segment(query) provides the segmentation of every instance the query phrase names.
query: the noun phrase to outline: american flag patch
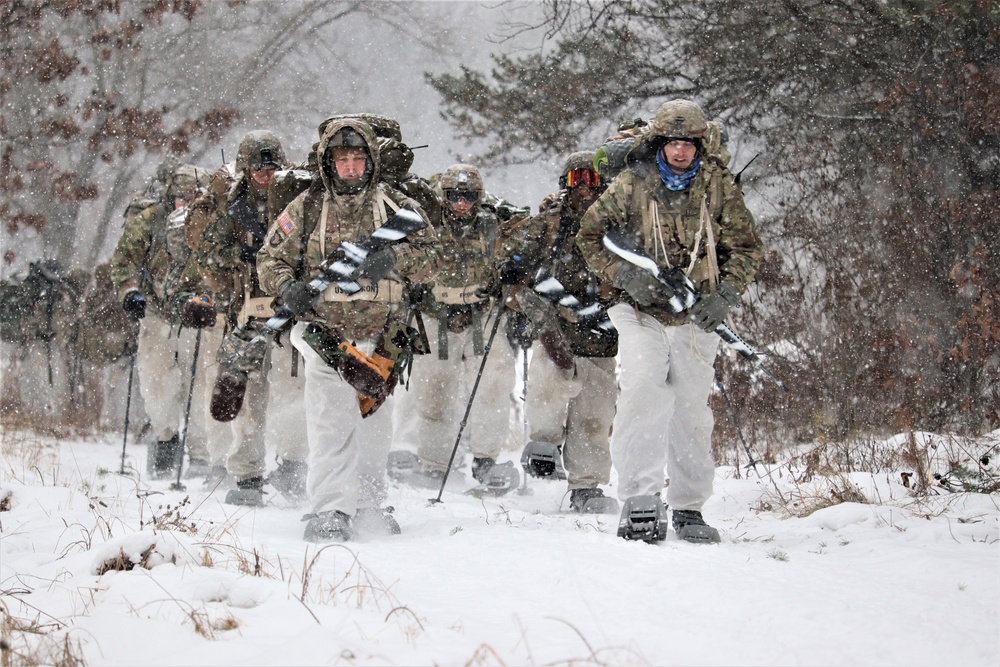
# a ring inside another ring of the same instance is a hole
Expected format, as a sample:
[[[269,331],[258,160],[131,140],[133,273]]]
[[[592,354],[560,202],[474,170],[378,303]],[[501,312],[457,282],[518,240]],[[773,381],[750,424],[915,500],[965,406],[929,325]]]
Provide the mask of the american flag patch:
[[[287,234],[291,234],[293,227],[293,223],[290,217],[287,212],[283,212],[279,217],[277,221],[278,226]]]

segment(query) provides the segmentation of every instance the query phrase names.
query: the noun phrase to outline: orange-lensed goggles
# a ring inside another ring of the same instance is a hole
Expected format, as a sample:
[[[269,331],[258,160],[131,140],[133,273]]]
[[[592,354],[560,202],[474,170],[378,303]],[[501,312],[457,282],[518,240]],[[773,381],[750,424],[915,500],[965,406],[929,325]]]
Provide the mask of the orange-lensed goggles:
[[[598,187],[600,184],[600,176],[595,170],[586,168],[577,168],[569,171],[566,176],[566,187],[572,187],[577,186],[582,184],[591,187]]]

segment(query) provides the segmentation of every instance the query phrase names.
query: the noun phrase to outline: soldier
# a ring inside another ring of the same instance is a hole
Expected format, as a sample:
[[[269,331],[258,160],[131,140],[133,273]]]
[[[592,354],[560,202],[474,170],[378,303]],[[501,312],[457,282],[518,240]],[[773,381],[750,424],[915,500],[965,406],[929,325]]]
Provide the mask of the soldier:
[[[424,217],[419,205],[380,181],[380,162],[375,135],[370,126],[360,118],[340,118],[325,124],[317,149],[320,177],[279,215],[257,257],[260,286],[269,293],[280,295],[283,305],[300,319],[289,336],[305,361],[305,410],[310,453],[307,489],[314,511],[306,516],[305,540],[314,541],[346,540],[366,531],[398,533],[399,527],[386,506],[386,464],[391,436],[392,397],[379,409],[358,392],[351,370],[360,365],[386,367],[385,342],[397,338],[389,333],[404,325],[403,287],[406,282],[431,282],[439,264],[433,230],[429,228],[367,255],[352,274],[362,290],[352,293],[335,283],[320,295],[308,282],[322,262],[346,242],[362,244],[401,207],[408,206]],[[393,374],[398,371],[397,359],[389,357]],[[394,377],[385,378],[390,387]]]
[[[273,298],[260,289],[256,268],[256,255],[263,243],[271,220],[268,215],[268,191],[276,172],[287,165],[285,153],[278,137],[269,130],[247,132],[239,145],[234,171],[226,164],[213,175],[209,192],[192,204],[188,222],[188,240],[194,249],[198,265],[213,294],[216,309],[225,316],[220,322],[231,328],[274,315]],[[237,488],[228,491],[225,502],[229,504],[263,506],[266,463],[266,440],[270,440],[282,461],[266,480],[293,502],[303,499],[305,492],[307,446],[302,400],[305,382],[297,373],[298,354],[288,347],[274,354],[269,347],[259,371],[248,374],[243,408],[231,424],[232,443],[228,452],[216,452],[214,456],[236,480]],[[216,327],[213,338],[217,350],[222,340],[222,330]]]
[[[444,263],[433,287],[424,290],[416,306],[425,320],[428,338],[437,345],[437,356],[416,360],[417,371],[406,390],[398,395],[393,427],[394,450],[416,451],[416,479],[433,484],[441,481],[448,467],[456,434],[484,352],[483,330],[488,328],[486,320],[496,310],[487,292],[492,273],[498,225],[497,216],[482,206],[485,191],[479,170],[465,163],[448,166],[434,185],[442,204],[442,212],[436,228]],[[509,395],[514,382],[514,353],[508,344],[493,345],[478,388],[474,414],[469,431],[473,478],[498,493],[518,485],[517,469],[509,462],[498,466],[496,461],[508,436],[510,406]]]
[[[664,484],[664,465],[671,477],[666,498],[674,528],[682,539],[718,541],[718,532],[706,526],[700,510],[713,491],[714,464],[711,453],[712,413],[708,403],[714,375],[713,364],[719,340],[714,332],[752,280],[764,252],[751,215],[725,163],[703,150],[709,122],[701,108],[689,100],[674,100],[661,105],[643,138],[652,149],[653,161],[633,163],[620,173],[582,218],[577,244],[590,267],[619,291],[620,302],[608,311],[620,337],[620,394],[612,439],[612,454],[619,477],[619,498],[639,498],[622,509],[622,526],[629,525],[631,507],[654,511],[657,517],[656,540],[666,536],[666,513],[658,495]],[[603,245],[607,231],[620,232],[667,271],[677,267],[698,287],[702,296],[688,312],[677,313],[670,301],[673,293],[648,272]]]
[[[562,475],[560,458],[564,461],[570,492],[570,507],[577,511],[617,513],[617,502],[605,497],[599,485],[609,483],[611,470],[610,435],[617,395],[615,371],[618,338],[606,315],[607,301],[602,297],[597,279],[588,268],[575,244],[581,217],[602,191],[602,182],[593,166],[594,152],[576,152],[566,159],[559,179],[560,191],[545,198],[537,216],[524,219],[512,228],[503,243],[501,277],[504,282],[524,282],[528,286],[517,291],[516,302],[540,334],[542,350],[532,356],[525,408],[530,431],[529,440],[521,459],[527,473],[537,476]],[[583,307],[596,307],[601,317],[581,317],[581,307],[571,308],[560,304],[568,293]],[[542,293],[531,289],[537,282]]]
[[[137,357],[141,391],[156,439],[148,452],[147,469],[152,478],[171,477],[184,456],[180,449],[179,429],[189,387],[191,361],[196,334],[180,326],[180,306],[200,285],[188,283],[184,268],[187,257],[175,257],[170,250],[178,245],[170,241],[170,222],[183,221],[187,204],[194,200],[208,183],[208,172],[191,165],[179,165],[171,171],[162,195],[127,219],[125,229],[112,258],[112,280],[125,312],[136,322],[141,321]],[[188,439],[193,451],[204,447],[205,422],[197,410],[190,422]]]

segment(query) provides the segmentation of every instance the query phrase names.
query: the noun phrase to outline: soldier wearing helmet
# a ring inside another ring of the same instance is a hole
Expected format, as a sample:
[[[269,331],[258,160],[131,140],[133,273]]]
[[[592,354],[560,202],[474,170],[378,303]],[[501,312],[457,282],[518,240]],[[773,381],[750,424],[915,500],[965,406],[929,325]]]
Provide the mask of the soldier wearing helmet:
[[[475,381],[484,349],[483,334],[488,318],[495,312],[494,301],[487,293],[495,251],[498,222],[496,215],[483,206],[486,195],[480,170],[469,164],[454,164],[437,176],[434,188],[441,201],[441,218],[435,221],[443,264],[434,285],[425,289],[416,306],[424,319],[429,338],[437,354],[415,360],[416,372],[406,391],[397,394],[397,408],[394,420],[392,470],[417,470],[416,476],[405,477],[414,483],[437,484],[444,477],[450,461],[454,436],[464,413],[468,389]],[[516,487],[518,474],[512,463],[497,464],[497,459],[507,439],[509,426],[509,395],[514,379],[514,355],[510,345],[493,345],[477,391],[475,427],[469,429],[473,476],[482,484],[493,478],[492,490]]]
[[[674,528],[682,538],[697,541],[718,541],[718,533],[706,525],[700,510],[713,491],[714,464],[711,453],[712,414],[708,401],[714,377],[713,363],[719,340],[714,331],[750,284],[763,254],[763,246],[733,176],[717,154],[705,149],[710,127],[703,109],[690,100],[676,99],[661,105],[642,138],[653,150],[651,160],[634,162],[621,172],[584,215],[576,242],[587,263],[616,294],[617,303],[608,312],[620,335],[620,392],[612,439],[612,454],[619,477],[619,498],[639,497],[636,504],[667,512],[660,499],[666,467],[671,481],[665,493]],[[670,302],[671,293],[652,274],[607,249],[603,242],[606,230],[621,230],[664,270],[681,270],[699,290],[702,297],[688,310],[678,313]]]
[[[191,327],[210,321],[197,313],[213,307],[223,316],[205,329],[207,349],[220,350],[225,331],[270,317],[274,313],[273,298],[261,289],[257,278],[256,256],[265,239],[270,220],[267,209],[269,189],[278,172],[288,165],[279,137],[267,129],[248,132],[240,142],[234,167],[226,164],[214,173],[209,192],[192,205],[186,231],[201,273],[212,292],[214,307],[193,301],[186,304]],[[228,474],[235,478],[236,487],[228,492],[224,502],[237,505],[263,506],[265,481],[294,502],[304,499],[307,447],[301,400],[305,385],[296,372],[296,355],[288,349],[267,352],[258,372],[248,374],[242,410],[229,424],[219,424],[230,432],[224,446],[209,452],[209,484]],[[265,478],[267,445],[277,452],[281,464]],[[210,370],[214,384],[221,367],[215,363]]]
[[[307,490],[312,507],[305,529],[305,540],[320,542],[346,540],[363,533],[398,533],[400,529],[385,504],[387,496],[386,465],[390,445],[392,399],[375,411],[361,412],[366,407],[346,370],[342,376],[338,344],[354,343],[350,347],[371,359],[388,331],[407,326],[403,292],[408,283],[431,283],[439,264],[433,228],[429,227],[370,254],[351,272],[361,291],[347,292],[335,283],[320,294],[309,283],[325,260],[337,253],[342,243],[362,244],[404,205],[424,216],[420,206],[380,179],[380,162],[374,130],[363,118],[336,117],[324,122],[316,151],[319,178],[287,206],[272,225],[257,259],[261,287],[271,294],[280,295],[283,305],[299,319],[289,337],[305,362],[305,403],[309,450]]]
[[[617,512],[617,503],[598,487],[610,481],[611,462],[609,436],[617,395],[614,358],[617,352],[617,334],[611,326],[595,326],[596,318],[580,319],[579,312],[558,304],[563,293],[573,296],[581,305],[604,311],[610,305],[575,244],[581,217],[602,192],[605,185],[593,166],[594,154],[591,150],[572,153],[565,161],[559,177],[560,190],[544,199],[536,216],[525,218],[513,227],[502,246],[501,280],[518,285],[515,303],[537,330],[542,349],[531,356],[525,408],[530,431],[521,460],[528,475],[568,477],[571,509],[581,512]],[[556,293],[535,291],[532,286],[555,279],[564,291]]]
[[[185,217],[188,206],[208,184],[208,172],[192,165],[171,163],[160,175],[165,186],[142,207],[130,206],[123,234],[111,259],[111,278],[126,313],[139,327],[137,360],[141,391],[156,439],[149,449],[146,469],[153,478],[170,478],[182,459],[179,432],[190,379],[189,372],[195,339],[194,332],[181,327],[180,305],[189,295],[204,290],[195,274],[184,272],[189,253],[183,243],[178,244],[172,231]],[[206,424],[203,414],[196,414],[191,420],[187,441],[193,453],[206,448]],[[196,391],[204,392],[204,385],[198,385]]]

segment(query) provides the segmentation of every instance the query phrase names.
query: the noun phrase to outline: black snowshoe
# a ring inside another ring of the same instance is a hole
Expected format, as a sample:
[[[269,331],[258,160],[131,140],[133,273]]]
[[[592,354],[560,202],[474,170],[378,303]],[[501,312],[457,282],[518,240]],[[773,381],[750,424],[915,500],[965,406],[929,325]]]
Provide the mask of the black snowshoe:
[[[152,479],[171,479],[176,476],[177,468],[181,463],[183,454],[178,436],[174,435],[171,439],[164,441],[158,441],[149,445],[147,455],[147,474]]]
[[[408,478],[421,470],[421,463],[418,457],[412,452],[405,450],[395,450],[389,452],[387,463],[387,473],[389,478],[395,481],[404,481]]]
[[[262,476],[255,476],[237,481],[237,487],[228,492],[224,502],[231,505],[257,507],[264,507],[264,494],[263,490],[264,480]]]
[[[351,523],[351,517],[337,509],[322,512],[308,514],[302,517],[302,521],[308,521],[304,533],[304,540],[311,542],[342,542],[354,539],[355,535]]]
[[[667,537],[668,527],[666,508],[658,495],[631,496],[626,500],[622,509],[617,535],[627,540],[640,540],[650,543],[663,540]]]
[[[520,463],[526,474],[538,478],[545,478],[566,479],[567,475],[562,462],[562,456],[560,448],[552,443],[541,441],[529,441],[525,446],[521,456]]]
[[[700,511],[692,510],[672,510],[672,522],[679,539],[694,543],[704,543],[708,544],[722,542],[718,530],[706,524]]]
[[[497,496],[503,495],[518,486],[520,481],[520,476],[513,462],[496,463],[494,459],[487,457],[474,457],[472,464],[472,476],[480,483],[480,487],[471,491],[475,493],[485,493]]]
[[[305,461],[283,459],[276,470],[271,472],[266,481],[288,500],[294,503],[303,502],[307,497],[306,482],[308,467]]]
[[[614,514],[618,513],[619,505],[616,499],[605,496],[602,490],[598,488],[582,488],[572,490],[570,496],[570,505],[573,510],[580,513],[589,514]]]

